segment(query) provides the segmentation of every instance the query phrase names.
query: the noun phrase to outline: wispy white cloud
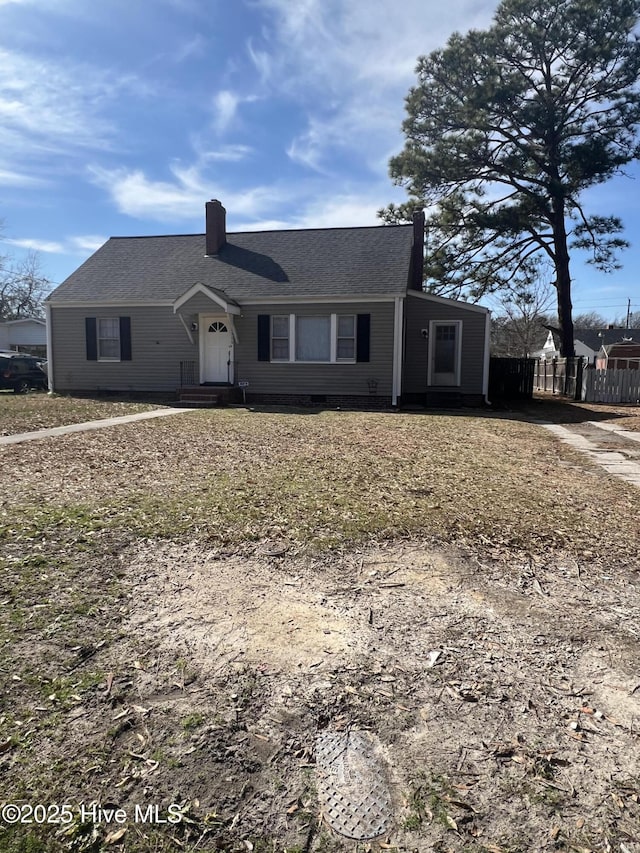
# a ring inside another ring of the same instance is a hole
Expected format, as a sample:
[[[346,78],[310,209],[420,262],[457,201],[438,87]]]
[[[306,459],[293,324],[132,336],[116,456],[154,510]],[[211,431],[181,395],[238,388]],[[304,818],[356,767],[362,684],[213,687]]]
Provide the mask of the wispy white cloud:
[[[99,248],[107,241],[107,237],[99,235],[79,235],[68,238],[68,246],[79,254],[87,254],[95,252]]]
[[[243,95],[226,89],[218,92],[213,99],[214,121],[214,127],[219,136],[228,131],[235,121],[238,111],[239,106],[243,103],[250,103],[257,100],[257,95]]]
[[[308,204],[302,214],[297,220],[298,227],[344,227],[374,225],[379,225],[380,221],[376,215],[377,210],[386,203],[385,188],[378,187],[377,190],[347,193],[334,195],[329,194]]]
[[[181,43],[174,52],[172,58],[175,63],[181,63],[194,57],[198,57],[203,55],[205,51],[207,42],[205,38],[200,34],[196,34],[194,37]]]
[[[108,238],[97,235],[77,235],[66,238],[62,241],[54,241],[35,238],[7,238],[1,241],[11,246],[26,250],[51,254],[68,254],[86,257],[102,246]]]
[[[202,18],[206,15],[206,11],[199,0],[160,0],[166,5],[176,10],[182,14],[188,14],[193,16]]]
[[[7,239],[2,241],[12,246],[23,249],[48,253],[63,253],[65,249],[62,243],[54,241],[50,241],[28,238],[22,238],[18,239]]]
[[[381,224],[376,212],[389,201],[388,187],[383,181],[378,184],[361,190],[355,189],[345,192],[335,193],[324,184],[324,190],[318,189],[314,192],[307,191],[303,198],[294,199],[280,211],[283,215],[279,218],[257,216],[246,220],[236,218],[233,230],[244,231],[338,227],[354,227]],[[227,216],[234,211],[227,207]],[[221,196],[222,203],[227,204],[225,197]]]
[[[253,150],[250,146],[240,144],[224,145],[217,149],[208,151],[203,151],[201,155],[201,160],[236,162],[247,159],[252,154]]]
[[[233,120],[240,100],[239,96],[228,90],[222,90],[214,97],[215,123],[216,129],[219,134],[223,133],[229,126]]]
[[[344,2],[340,0],[255,0],[255,5],[269,15],[269,24],[262,44],[251,43],[250,55],[265,54],[271,65],[281,68],[295,66],[297,72],[295,77],[270,75],[272,81],[299,91],[312,87],[314,91],[322,88],[329,97],[334,93],[339,96],[347,89],[360,90],[363,83],[375,81],[386,91],[393,85],[404,85],[413,72],[418,56],[442,45],[463,20],[463,29],[487,25],[496,6],[495,0],[454,0],[440,5],[426,4],[421,0],[405,0],[400,15],[396,3]]]
[[[119,211],[129,216],[144,219],[167,222],[192,218],[197,205],[202,203],[203,188],[196,188],[181,181],[170,182],[149,179],[141,169],[131,170],[124,168],[108,169],[100,167],[90,167],[89,172],[91,180],[108,194]]]
[[[116,127],[106,116],[106,107],[124,93],[144,94],[144,84],[132,75],[120,76],[93,68],[72,63],[57,63],[14,51],[0,49],[0,166],[5,171],[20,171],[20,164],[40,160],[46,161],[48,168],[52,166],[51,157],[61,156],[84,149],[107,149],[112,146]]]
[[[246,43],[246,47],[249,57],[259,74],[260,80],[263,84],[267,83],[270,79],[273,67],[273,63],[270,54],[265,50],[261,50],[255,47],[254,39],[249,38]]]
[[[141,170],[91,168],[90,173],[92,181],[107,192],[120,212],[136,218],[170,223],[200,220],[204,197],[221,198],[229,211],[238,216],[258,217],[267,211],[271,211],[287,196],[281,188],[266,186],[255,186],[245,190],[226,188],[203,174],[199,167],[174,165],[171,169],[174,180],[155,180],[150,178]]]
[[[317,172],[326,174],[326,170],[322,164],[322,157],[324,148],[327,143],[326,137],[318,135],[318,131],[322,126],[315,120],[311,119],[309,123],[310,125],[307,131],[292,140],[286,150],[287,156],[293,161]]]
[[[169,64],[177,66],[192,60],[197,60],[205,54],[207,47],[207,41],[202,34],[198,33],[191,38],[182,39],[167,49],[153,55],[141,64],[142,69],[146,69],[153,68],[158,66],[163,67]]]
[[[46,7],[48,10],[57,11],[61,11],[72,5],[76,5],[80,0],[0,0],[0,8],[4,5],[29,5]]]
[[[401,144],[400,120],[398,114],[398,105],[393,102],[358,100],[354,99],[331,111],[318,110],[308,114],[307,128],[291,140],[286,153],[294,161],[325,175],[335,174],[335,162],[341,163],[345,156],[355,157],[360,164],[365,164],[376,175],[386,174],[390,152]]]
[[[453,0],[439,6],[416,0],[404,0],[400,14],[396,3],[345,2],[338,0],[255,0],[255,5],[266,15],[267,23],[263,37],[252,39],[247,45],[248,54],[263,81],[272,91],[295,99],[307,113],[307,126],[290,141],[287,152],[292,160],[320,172],[331,172],[332,155],[336,148],[353,152],[376,174],[386,174],[386,157],[390,144],[401,145],[400,127],[403,117],[404,96],[415,81],[414,73],[417,57],[442,45],[461,20],[465,22],[464,29],[488,24],[496,4],[493,0]]]
[[[234,232],[268,231],[277,230],[287,230],[293,227],[291,223],[284,219],[265,219],[258,218],[245,221],[241,221],[236,220],[232,230]]]
[[[9,187],[29,187],[33,188],[46,186],[49,182],[42,178],[27,174],[0,168],[0,186]]]

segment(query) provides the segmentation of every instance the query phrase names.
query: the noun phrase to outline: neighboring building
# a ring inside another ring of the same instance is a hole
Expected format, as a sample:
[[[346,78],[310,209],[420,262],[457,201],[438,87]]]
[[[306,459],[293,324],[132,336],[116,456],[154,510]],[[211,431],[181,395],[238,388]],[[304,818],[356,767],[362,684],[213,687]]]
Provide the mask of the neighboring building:
[[[605,370],[608,369],[640,369],[640,342],[634,342],[632,338],[628,337],[621,341],[603,346],[597,354],[595,364],[597,369]],[[638,335],[636,340],[640,341],[640,335]]]
[[[610,327],[602,329],[590,329],[574,328],[574,338],[575,356],[587,358],[590,363],[594,363],[597,355],[603,345],[621,341],[626,337],[635,338],[636,341],[640,341],[640,329],[630,329],[614,327]],[[560,357],[559,336],[549,330],[546,342],[541,350],[535,353],[533,357],[547,360]]]
[[[244,387],[247,400],[335,405],[420,403],[481,404],[486,398],[488,383],[490,314],[487,309],[422,292],[424,218],[420,216],[410,225],[226,233],[226,213],[219,201],[206,203],[206,234],[110,239],[46,299],[50,345],[49,374],[53,389],[62,392],[167,392],[190,386]]]
[[[23,352],[45,358],[47,354],[46,341],[47,343],[46,324],[44,320],[36,318],[27,318],[9,321],[0,321],[0,350],[10,350]]]

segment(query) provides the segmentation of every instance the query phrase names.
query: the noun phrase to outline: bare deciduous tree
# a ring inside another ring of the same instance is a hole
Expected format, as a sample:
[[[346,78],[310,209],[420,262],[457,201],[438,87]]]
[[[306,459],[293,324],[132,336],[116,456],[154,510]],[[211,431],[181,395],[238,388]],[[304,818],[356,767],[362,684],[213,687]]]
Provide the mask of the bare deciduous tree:
[[[51,287],[50,281],[42,274],[38,255],[34,252],[30,252],[22,260],[16,260],[7,255],[0,257],[0,320],[13,320],[41,316],[43,311],[43,301]]]
[[[549,278],[542,269],[538,276],[525,286],[511,287],[496,294],[493,298],[495,307],[492,322],[492,331],[491,348],[492,355],[502,357],[530,357],[535,350],[540,349],[546,337],[548,325],[555,322],[552,310],[555,298],[554,288],[549,284]]]

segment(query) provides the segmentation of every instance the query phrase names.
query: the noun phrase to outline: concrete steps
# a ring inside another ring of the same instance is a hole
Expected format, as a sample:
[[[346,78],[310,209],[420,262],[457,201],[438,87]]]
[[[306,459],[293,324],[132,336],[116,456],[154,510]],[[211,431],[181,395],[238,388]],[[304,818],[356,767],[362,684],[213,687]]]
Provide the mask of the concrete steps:
[[[184,386],[178,389],[177,393],[178,399],[177,407],[200,408],[211,408],[219,406],[223,406],[231,402],[238,401],[239,389],[228,386],[212,386],[200,385],[198,386]]]

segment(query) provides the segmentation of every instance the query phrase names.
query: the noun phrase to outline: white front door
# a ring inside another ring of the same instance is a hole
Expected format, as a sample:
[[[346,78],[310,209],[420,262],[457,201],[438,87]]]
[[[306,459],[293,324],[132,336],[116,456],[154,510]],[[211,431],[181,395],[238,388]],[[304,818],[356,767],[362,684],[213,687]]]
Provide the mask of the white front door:
[[[233,383],[233,338],[229,322],[226,318],[216,318],[206,317],[201,327],[201,333],[204,337],[202,361],[202,383]]]

